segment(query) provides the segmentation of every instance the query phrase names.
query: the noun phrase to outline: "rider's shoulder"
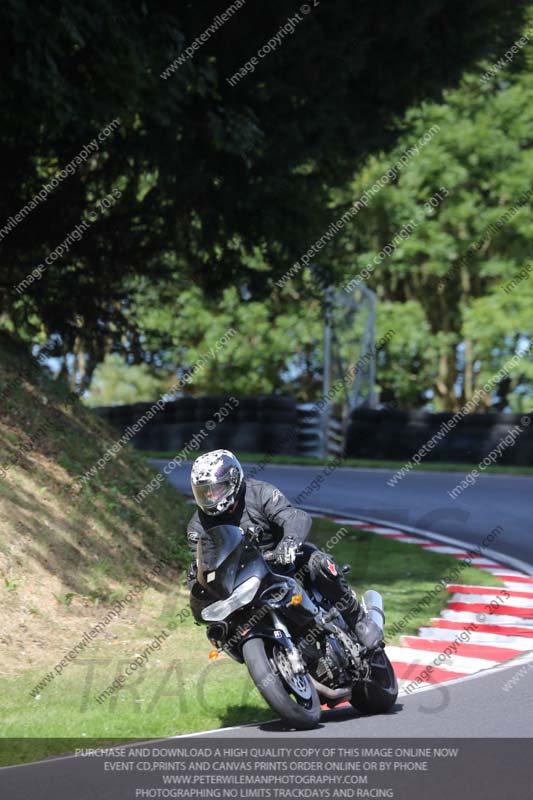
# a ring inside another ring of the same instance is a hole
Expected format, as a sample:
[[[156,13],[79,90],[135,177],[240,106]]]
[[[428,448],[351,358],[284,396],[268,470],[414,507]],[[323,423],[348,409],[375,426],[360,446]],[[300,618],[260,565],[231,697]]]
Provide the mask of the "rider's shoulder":
[[[247,490],[249,489],[253,491],[262,492],[274,491],[276,488],[274,485],[268,482],[256,479],[247,479],[246,482]]]
[[[253,479],[246,482],[247,486],[247,494],[250,489],[252,494],[259,497],[264,501],[271,499],[277,500],[281,495],[280,490],[274,485],[269,482]]]
[[[199,514],[198,509],[196,509],[190,518],[187,527],[189,529],[201,529],[202,527]]]

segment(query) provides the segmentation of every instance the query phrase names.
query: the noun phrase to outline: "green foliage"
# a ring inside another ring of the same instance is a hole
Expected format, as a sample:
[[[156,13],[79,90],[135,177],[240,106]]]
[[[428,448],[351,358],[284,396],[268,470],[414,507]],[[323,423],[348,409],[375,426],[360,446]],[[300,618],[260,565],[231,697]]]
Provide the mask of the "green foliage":
[[[533,278],[528,267],[533,226],[531,218],[532,199],[520,201],[521,196],[532,189],[533,153],[530,148],[530,133],[533,122],[533,68],[527,66],[480,90],[479,74],[467,74],[458,89],[445,93],[445,103],[424,103],[406,115],[404,133],[393,150],[371,157],[356,175],[344,199],[360,197],[393,163],[435,123],[441,128],[419,155],[413,157],[394,182],[382,188],[336,240],[337,275],[344,283],[360,273],[442,185],[450,193],[379,266],[375,266],[367,284],[379,294],[379,329],[382,334],[391,326],[398,332],[383,355],[379,378],[383,400],[404,407],[418,406],[431,397],[435,409],[458,409],[505,364],[517,348],[526,348],[533,335]],[[523,409],[531,407],[533,370],[532,357],[527,357],[499,387],[496,396],[485,396],[483,407]],[[509,287],[509,282],[520,273],[525,277]]]
[[[12,578],[4,577],[4,583],[5,589],[9,592],[14,592],[17,590],[18,586],[19,579],[17,578]]]
[[[379,400],[385,404],[395,404],[399,402],[409,408],[420,408],[427,400],[427,392],[432,383],[437,353],[436,348],[431,338],[430,329],[421,304],[414,299],[402,303],[385,300],[377,304],[377,328],[381,335],[391,328],[396,333],[378,355],[377,368],[377,376],[381,391]]]
[[[362,156],[395,140],[395,122],[409,105],[456,82],[464,68],[482,55],[497,56],[517,34],[526,0],[518,0],[511,9],[497,0],[472,0],[468,4],[385,0],[372,4],[350,0],[318,4],[253,74],[233,87],[226,81],[296,12],[280,0],[246,5],[181,66],[165,78],[162,71],[227,7],[227,2],[125,3],[120,0],[78,0],[68,5],[46,0],[31,9],[21,2],[3,4],[0,11],[2,73],[0,155],[4,189],[0,203],[0,224],[19,211],[112,120],[121,120],[118,129],[2,239],[2,280],[0,302],[4,325],[33,341],[60,334],[51,349],[61,356],[72,352],[78,360],[73,388],[84,389],[93,369],[114,346],[123,344],[132,278],[171,281],[176,295],[192,280],[214,297],[229,285],[245,286],[255,300],[269,292],[270,279],[282,275],[316,237],[325,220],[330,187],[343,184]],[[47,263],[42,276],[19,295],[12,288],[46,259],[78,224],[91,220],[91,225],[63,256]],[[117,199],[106,211],[98,203],[114,191]]]
[[[459,88],[446,94],[444,103],[426,103],[407,112],[399,141],[392,150],[370,157],[355,175],[348,190],[333,193],[333,216],[362,195],[401,155],[435,125],[439,128],[429,143],[410,159],[395,181],[381,189],[316,260],[331,263],[330,278],[343,284],[369,265],[376,254],[417,214],[425,202],[445,187],[447,194],[434,211],[425,214],[409,236],[373,272],[368,282],[378,295],[378,337],[392,329],[396,332],[378,357],[378,377],[382,403],[404,407],[431,407],[437,410],[457,409],[498,372],[519,347],[526,347],[532,337],[533,267],[529,262],[533,227],[530,202],[519,204],[519,198],[531,188],[533,156],[527,142],[533,121],[533,65],[525,64],[502,82],[480,89],[479,74],[467,74]],[[138,285],[128,316],[140,329],[133,348],[139,358],[154,364],[164,364],[171,374],[182,374],[212,349],[230,327],[238,334],[199,371],[185,390],[195,394],[225,390],[243,394],[287,390],[306,400],[318,395],[323,310],[312,274],[305,270],[265,300],[244,300],[236,289],[225,290],[215,301],[203,300],[198,288],[189,288],[177,298],[168,285]],[[532,358],[524,358],[508,379],[501,382],[494,394],[485,396],[481,408],[528,410],[531,406]]]
[[[227,288],[215,302],[205,299],[199,287],[191,287],[178,295],[167,293],[164,286],[140,286],[135,293],[129,314],[140,332],[134,344],[137,356],[168,370],[167,389],[175,382],[177,377],[191,376],[182,389],[185,394],[197,395],[218,393],[257,394],[283,391],[295,394],[303,400],[313,398],[319,384],[319,367],[322,343],[322,309],[310,276],[306,275],[299,287],[278,291],[265,301],[244,301],[235,288]],[[110,397],[116,378],[111,376],[109,387],[104,390]]]
[[[147,364],[128,365],[119,354],[114,353],[107,356],[102,363],[98,365],[93,375],[89,391],[84,398],[84,402],[89,406],[94,407],[133,403],[143,401],[150,401],[164,393],[165,389],[165,380],[152,374]]]

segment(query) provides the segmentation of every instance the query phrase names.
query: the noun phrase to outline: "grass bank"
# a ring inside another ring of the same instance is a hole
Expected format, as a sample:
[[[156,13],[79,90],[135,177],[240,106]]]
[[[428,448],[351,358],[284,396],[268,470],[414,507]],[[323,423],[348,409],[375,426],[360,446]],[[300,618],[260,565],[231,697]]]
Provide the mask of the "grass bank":
[[[188,559],[184,530],[191,511],[177,491],[166,485],[139,505],[132,498],[154,474],[144,458],[128,446],[118,448],[108,460],[101,460],[106,451],[117,444],[117,433],[91,411],[82,406],[61,381],[54,381],[19,345],[5,336],[0,336],[0,687],[0,736],[10,735],[8,703],[12,710],[11,686],[19,702],[32,685],[108,614],[111,608],[139,586],[143,589],[126,608],[133,613],[145,595],[159,599],[167,597],[183,579],[183,567]],[[43,702],[44,720],[34,709],[25,718],[22,736],[49,736],[54,728],[51,718],[66,716],[64,686],[57,680],[58,705],[50,711]],[[131,624],[127,619],[99,627],[97,638],[100,656],[117,653],[117,642],[132,641]],[[88,480],[79,482],[79,477],[93,470]],[[71,665],[71,680],[77,670]],[[78,692],[82,691],[77,673]]]

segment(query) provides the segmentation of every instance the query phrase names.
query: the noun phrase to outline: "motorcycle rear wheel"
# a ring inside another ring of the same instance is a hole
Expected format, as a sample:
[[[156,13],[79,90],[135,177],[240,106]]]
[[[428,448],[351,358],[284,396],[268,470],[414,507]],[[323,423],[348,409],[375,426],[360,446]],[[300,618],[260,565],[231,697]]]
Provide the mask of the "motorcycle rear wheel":
[[[270,641],[254,637],[243,644],[243,657],[249,672],[257,688],[267,703],[290,727],[300,730],[310,729],[316,727],[320,718],[321,710],[318,695],[307,675],[293,676],[284,667],[284,648]]]
[[[350,702],[357,711],[369,715],[386,713],[394,706],[398,693],[398,687],[394,669],[384,650],[380,648],[373,653],[369,679],[361,683],[354,685]]]

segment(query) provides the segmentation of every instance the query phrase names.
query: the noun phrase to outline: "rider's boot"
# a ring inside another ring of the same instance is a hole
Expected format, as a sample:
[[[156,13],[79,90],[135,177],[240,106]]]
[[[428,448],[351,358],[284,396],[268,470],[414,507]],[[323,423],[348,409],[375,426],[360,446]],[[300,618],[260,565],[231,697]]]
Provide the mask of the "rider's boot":
[[[341,601],[337,606],[343,618],[350,629],[354,632],[356,624],[362,616],[362,608],[357,598],[348,586],[346,591]]]

